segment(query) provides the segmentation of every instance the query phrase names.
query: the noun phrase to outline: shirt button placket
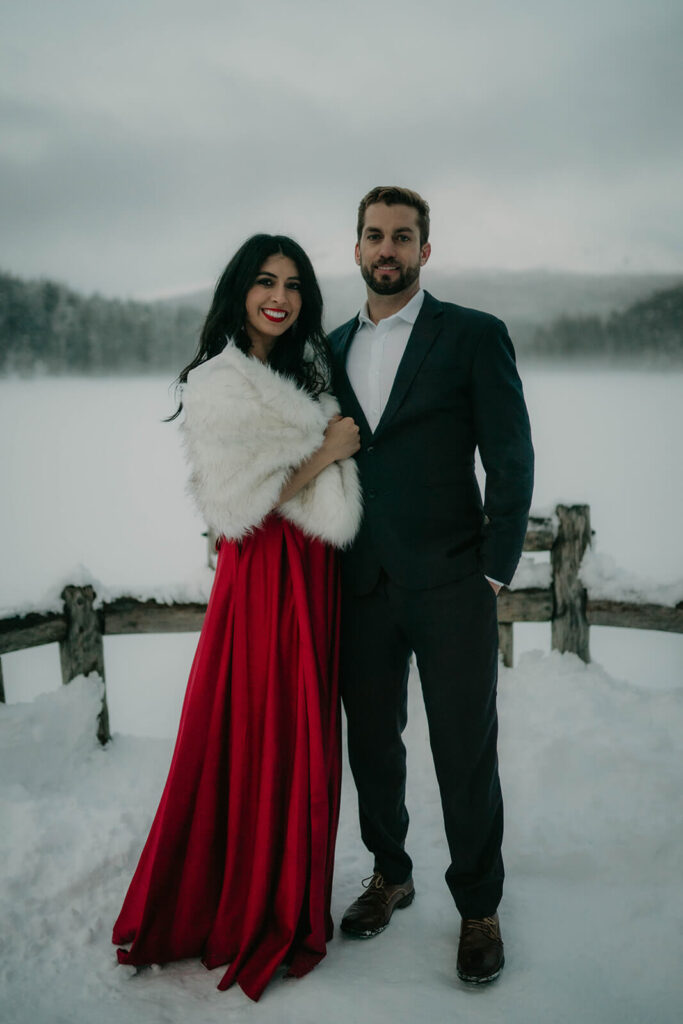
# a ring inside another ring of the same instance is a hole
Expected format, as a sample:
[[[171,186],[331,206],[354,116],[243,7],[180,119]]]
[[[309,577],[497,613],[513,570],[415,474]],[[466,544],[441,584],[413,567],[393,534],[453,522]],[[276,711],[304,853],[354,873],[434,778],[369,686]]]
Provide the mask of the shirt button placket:
[[[385,338],[384,333],[380,328],[376,328],[371,353],[370,380],[371,406],[373,425],[373,430],[379,421],[381,414],[381,370],[383,359],[384,344]]]

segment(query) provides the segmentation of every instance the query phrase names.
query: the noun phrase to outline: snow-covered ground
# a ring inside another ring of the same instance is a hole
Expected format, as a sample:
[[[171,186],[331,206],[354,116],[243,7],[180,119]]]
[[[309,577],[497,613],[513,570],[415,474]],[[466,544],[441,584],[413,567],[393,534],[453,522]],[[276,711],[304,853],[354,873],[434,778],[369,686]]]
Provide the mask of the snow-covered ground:
[[[366,944],[334,938],[325,961],[305,980],[273,982],[256,1008],[238,990],[218,994],[215,978],[194,961],[133,974],[116,963],[109,933],[159,797],[196,636],[106,637],[105,664],[114,741],[103,751],[94,744],[98,684],[81,679],[62,689],[55,646],[2,657],[9,705],[0,708],[0,1015],[1,1024],[141,1022],[362,1022],[475,1021],[479,1024],[674,1024],[683,1009],[683,917],[680,737],[683,733],[683,637],[628,630],[592,629],[593,665],[550,653],[547,625],[515,627],[517,666],[500,674],[501,760],[507,819],[505,850],[508,878],[501,914],[508,961],[499,983],[483,991],[466,989],[454,977],[458,922],[443,880],[446,852],[417,679],[413,678],[408,732],[410,834],[419,898],[383,935]],[[182,490],[186,474],[173,427],[159,422],[172,407],[162,380],[0,382],[0,432],[4,438],[2,466],[0,607],[46,606],[68,580],[101,579],[100,592],[170,593],[205,588],[203,527]],[[619,581],[674,601],[683,572],[680,511],[683,507],[681,375],[556,370],[531,370],[524,374],[538,459],[535,507],[550,510],[558,500],[591,504],[597,556],[586,567],[588,585],[610,589]],[[371,868],[357,833],[352,781],[345,775],[333,910],[336,920]]]
[[[300,982],[275,978],[256,1007],[237,989],[218,993],[220,971],[210,974],[195,960],[139,972],[117,965],[109,936],[157,802],[170,757],[170,742],[118,735],[105,751],[94,740],[100,683],[82,679],[32,702],[4,707],[0,735],[0,872],[0,1019],[5,1024],[74,1024],[258,1022],[285,1024],[409,1024],[472,1021],[485,1024],[672,1024],[679,1021],[683,998],[681,922],[683,918],[680,737],[683,733],[683,693],[651,692],[614,681],[596,666],[585,667],[574,655],[526,654],[514,670],[503,670],[500,683],[501,765],[506,801],[506,894],[500,911],[508,961],[499,981],[484,990],[470,990],[455,979],[458,920],[442,877],[447,863],[436,784],[428,756],[426,728],[416,677],[412,679],[410,723],[408,727],[410,846],[415,862],[417,900],[380,936],[366,943],[335,937],[321,966]],[[345,773],[333,909],[336,921],[371,869],[358,837],[352,781]]]

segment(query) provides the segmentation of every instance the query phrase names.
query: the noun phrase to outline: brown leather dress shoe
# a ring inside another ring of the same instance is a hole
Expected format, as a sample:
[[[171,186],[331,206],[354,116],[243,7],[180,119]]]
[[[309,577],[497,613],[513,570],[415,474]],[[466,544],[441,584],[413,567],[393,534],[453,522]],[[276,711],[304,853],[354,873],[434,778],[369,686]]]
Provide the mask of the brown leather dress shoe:
[[[474,983],[484,983],[492,981],[497,978],[504,964],[504,948],[500,932],[498,914],[480,919],[462,919],[457,964],[457,973],[461,980]]]
[[[390,921],[394,909],[408,907],[413,901],[415,894],[412,878],[399,885],[393,885],[386,882],[381,874],[375,872],[371,878],[362,880],[366,890],[347,910],[342,919],[340,927],[346,934],[359,938],[368,938],[378,934],[384,930]]]

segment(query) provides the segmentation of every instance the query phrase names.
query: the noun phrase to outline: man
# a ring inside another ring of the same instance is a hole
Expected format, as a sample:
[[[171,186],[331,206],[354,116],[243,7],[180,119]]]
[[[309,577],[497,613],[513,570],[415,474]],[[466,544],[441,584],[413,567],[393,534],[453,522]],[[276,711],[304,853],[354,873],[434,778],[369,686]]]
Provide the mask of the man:
[[[362,839],[375,859],[371,883],[344,915],[341,929],[360,938],[376,935],[387,926],[394,910],[413,901],[412,863],[404,845],[408,824],[405,797],[406,759],[401,735],[406,724],[409,657],[416,653],[451,859],[445,878],[462,918],[457,968],[461,980],[484,983],[497,977],[504,961],[497,911],[503,884],[502,842],[503,814],[496,749],[497,591],[512,579],[523,545],[532,490],[533,454],[528,419],[511,343],[504,324],[488,314],[438,301],[420,288],[420,271],[430,257],[428,204],[415,192],[400,187],[379,187],[366,194],[359,206],[355,257],[367,286],[366,309],[331,334],[338,397],[344,414],[353,417],[360,427],[361,447],[357,457],[365,499],[364,523],[343,564],[342,692],[348,721],[349,757],[358,792]],[[474,471],[474,452],[478,446],[487,477],[483,507]]]

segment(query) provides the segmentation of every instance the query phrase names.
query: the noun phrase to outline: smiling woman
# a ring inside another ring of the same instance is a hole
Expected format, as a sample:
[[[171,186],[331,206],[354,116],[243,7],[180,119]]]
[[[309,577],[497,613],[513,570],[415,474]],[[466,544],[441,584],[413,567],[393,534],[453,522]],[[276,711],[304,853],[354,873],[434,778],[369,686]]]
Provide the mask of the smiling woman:
[[[301,282],[296,264],[292,259],[276,252],[265,261],[255,283],[246,295],[245,305],[246,315],[245,330],[251,342],[253,353],[265,363],[277,341],[290,327],[295,325],[302,308]]]
[[[311,263],[303,249],[291,238],[281,235],[257,234],[248,239],[231,259],[217,283],[211,307],[204,324],[194,359],[179,373],[178,384],[185,384],[191,371],[223,351],[229,341],[242,352],[262,358],[266,353],[270,367],[279,373],[291,378],[314,397],[330,386],[331,376],[328,345],[322,328],[323,303],[320,289]],[[281,344],[268,343],[265,354],[260,343],[269,337]],[[176,419],[182,408],[182,403],[170,419]]]
[[[354,455],[359,446],[358,429],[325,388],[330,376],[327,344],[321,327],[322,301],[311,263],[297,244],[284,236],[255,235],[241,247],[219,280],[194,361],[181,372],[184,438],[192,469],[191,488],[207,523],[220,538],[215,578],[186,693],[174,755],[159,808],[113,932],[120,962],[138,965],[200,956],[208,968],[230,965],[218,987],[227,988],[236,981],[255,1001],[281,963],[293,977],[307,973],[325,954],[332,931],[330,903],[340,784],[340,717],[338,685],[339,574],[335,549],[349,543],[358,529],[361,510]]]

